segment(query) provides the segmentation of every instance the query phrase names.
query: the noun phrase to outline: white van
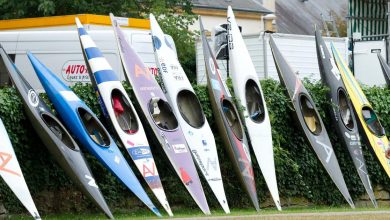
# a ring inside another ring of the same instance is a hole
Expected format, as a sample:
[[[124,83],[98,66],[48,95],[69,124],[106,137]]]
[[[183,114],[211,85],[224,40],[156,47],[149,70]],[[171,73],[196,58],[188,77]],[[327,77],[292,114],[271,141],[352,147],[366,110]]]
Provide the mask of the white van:
[[[89,77],[82,53],[77,30],[75,25],[61,26],[42,27],[42,23],[40,27],[17,30],[1,30],[1,20],[0,23],[0,43],[11,57],[18,68],[34,89],[40,92],[44,91],[36,75],[26,54],[27,50],[31,52],[44,64],[64,81],[68,85],[72,85],[77,82],[90,82]],[[95,42],[121,80],[125,80],[123,69],[121,65],[120,56],[117,47],[116,40],[111,26],[93,25],[84,24],[91,37]],[[139,29],[123,28],[124,31],[133,47],[146,65],[156,76],[158,72],[156,66],[152,43],[150,32],[148,29]],[[0,83],[3,85],[9,83],[9,76],[0,76]],[[88,22],[90,24],[94,21],[89,18]],[[74,22],[74,15],[70,22]],[[47,17],[46,20],[54,17]],[[61,16],[65,18],[70,16]],[[20,20],[28,20],[26,19],[17,19]],[[54,18],[62,17],[60,16]]]

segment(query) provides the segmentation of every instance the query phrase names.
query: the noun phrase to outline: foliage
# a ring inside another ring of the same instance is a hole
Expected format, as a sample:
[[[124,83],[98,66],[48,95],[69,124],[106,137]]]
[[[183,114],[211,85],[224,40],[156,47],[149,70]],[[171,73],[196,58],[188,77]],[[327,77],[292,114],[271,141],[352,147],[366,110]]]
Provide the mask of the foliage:
[[[285,95],[286,91],[276,80],[265,80],[261,82],[271,119],[277,179],[283,206],[288,206],[291,199],[298,198],[304,198],[317,205],[346,205],[345,201],[329,177],[305,138],[303,133],[294,119],[294,112],[290,99]],[[88,200],[68,178],[43,145],[32,128],[23,111],[21,100],[13,88],[1,88],[0,93],[0,115],[7,129],[31,192],[39,210],[44,215],[51,212],[94,213],[98,212],[94,205]],[[218,134],[206,87],[195,85],[194,87],[215,136],[224,185],[228,200],[231,208],[252,208],[250,201],[242,189],[227,153]],[[339,139],[333,129],[326,109],[330,106],[325,95],[327,89],[318,83],[305,81],[306,86],[313,96],[328,131],[346,182],[352,196],[355,200],[365,194],[364,190],[348,152]],[[123,186],[89,153],[85,151],[85,155],[106,200],[113,211],[148,212],[146,207]],[[183,208],[199,210],[172,168],[159,144],[153,136],[148,125],[144,123],[156,163],[166,194],[174,212]],[[390,89],[375,87],[371,88],[363,87],[374,108],[381,117],[383,125],[390,131]],[[389,191],[390,187],[389,178],[366,146],[363,147],[373,186],[381,185]],[[91,85],[78,84],[72,87],[79,97],[85,101],[98,116],[103,117],[95,94]],[[0,199],[8,210],[14,213],[26,211],[1,180],[0,185]],[[270,195],[254,156],[252,158],[256,180],[257,189],[261,205],[266,200],[270,200]],[[203,177],[201,177],[208,202],[212,210],[221,209]],[[155,204],[163,210],[141,177],[127,153],[122,151],[126,158]],[[129,84],[124,83],[125,87],[134,103],[136,103]]]

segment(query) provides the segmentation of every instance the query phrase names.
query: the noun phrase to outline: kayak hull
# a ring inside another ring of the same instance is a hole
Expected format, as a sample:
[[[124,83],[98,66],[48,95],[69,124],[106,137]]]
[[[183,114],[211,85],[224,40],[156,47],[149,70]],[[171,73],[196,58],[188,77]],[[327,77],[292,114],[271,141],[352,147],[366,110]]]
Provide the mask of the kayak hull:
[[[227,18],[229,27],[228,30],[229,39],[228,37],[229,59],[229,63],[234,91],[236,97],[240,106],[244,106],[243,110],[240,111],[243,121],[247,128],[248,137],[260,168],[275,204],[278,210],[281,210],[281,206],[276,178],[274,158],[271,125],[266,104],[260,83],[254,66],[238,27],[232,8],[229,5],[228,10],[228,16]]]
[[[3,49],[1,48],[0,54],[6,64],[10,76],[16,88],[22,99],[26,113],[35,130],[47,148],[67,174],[80,189],[105,213],[107,217],[113,219],[112,214],[107,204],[98,187],[87,163],[85,160],[83,155],[78,146],[62,124],[24,78],[16,67],[9,58]],[[49,125],[59,133],[57,136],[50,128]]]
[[[165,36],[153,15],[150,15],[152,37],[156,43],[154,45],[155,57],[160,69],[160,77],[162,78],[166,93],[167,98],[171,105],[177,118],[193,157],[199,169],[202,173],[215,195],[220,204],[226,213],[230,213],[223,185],[218,156],[214,136],[206,118],[205,117],[199,101],[184,71],[175,55],[175,51],[166,43]]]
[[[153,131],[174,169],[184,185],[203,212],[207,213],[209,209],[197,171],[182,131],[178,125],[174,126],[176,119],[172,112],[165,96],[154,77],[135,52],[128,43],[124,34],[115,20],[112,14],[111,19],[119,50],[123,66],[126,74],[125,75],[132,86],[135,95],[143,114]],[[156,117],[159,115],[155,109],[155,104],[163,109],[169,119],[169,122],[168,127],[164,128],[166,122],[168,122],[166,118],[161,119],[165,121],[158,121]]]
[[[382,57],[380,53],[377,54],[381,67],[386,83],[389,88],[390,86],[390,68],[386,62],[386,60]]]
[[[215,58],[207,41],[201,20],[199,17],[203,49],[205,58],[206,70],[208,82],[208,89],[210,97],[210,100],[220,135],[231,159],[244,189],[248,194],[256,210],[260,211],[254,178],[254,174],[246,136],[243,129],[241,121],[236,108],[233,103],[232,97],[226,85],[222,79]]]
[[[17,159],[15,153],[8,135],[3,123],[0,118],[0,137],[2,141],[0,152],[1,165],[0,174],[6,184],[8,185],[15,195],[25,207],[33,217],[35,219],[41,219],[35,205],[28,188],[26,183],[21,169]]]
[[[296,75],[286,61],[277,47],[272,35],[270,39],[270,44],[277,71],[281,82],[286,88],[287,94],[291,100],[295,110],[295,114],[294,114],[316,154],[322,164],[337,187],[351,207],[354,208],[354,204],[345,182],[337,159],[332,146],[326,130],[321,118],[316,108],[313,100],[301,81]]]
[[[88,106],[81,100],[55,75],[36,58],[30,53],[27,54],[48,96],[65,125],[80,144],[86,148],[108,169],[124,184],[143,202],[157,215],[160,216],[158,210],[153,204],[139,182],[123,156],[114,141],[96,116]]]
[[[374,206],[377,207],[377,203],[375,197],[371,183],[366,166],[365,160],[363,155],[358,128],[353,109],[349,99],[348,98],[346,89],[342,81],[341,76],[333,59],[326,46],[325,42],[322,38],[320,31],[316,30],[315,36],[316,40],[316,47],[318,60],[322,82],[329,87],[329,91],[327,95],[331,103],[329,110],[332,119],[333,125],[335,125],[339,138],[342,139],[344,144],[347,148],[352,158],[360,178]]]
[[[122,144],[126,149],[141,174],[161,204],[167,212],[169,216],[173,216],[160,179],[159,175],[145,132],[141,122],[123,86],[117,77],[116,73],[112,69],[98,48],[93,43],[93,41],[78,19],[76,19],[79,34],[79,38],[92,83],[95,88],[98,92],[95,92],[98,96],[102,110],[106,118],[110,123],[114,131],[119,138]],[[104,61],[108,64],[104,70],[98,66]],[[101,71],[105,71],[103,75]],[[100,59],[100,62],[95,61]]]
[[[370,103],[367,99],[360,86],[350,71],[348,67],[342,59],[339,53],[332,43],[331,47],[334,58],[347,91],[351,100],[353,106],[356,113],[358,123],[360,127],[361,127],[365,137],[388,176],[390,177],[390,158],[386,155],[389,155],[390,151],[388,138],[386,137],[384,129],[380,123],[378,118],[375,113]],[[372,132],[375,131],[369,127],[363,115],[367,110],[370,114],[370,117],[375,115],[376,121],[376,127],[381,130],[375,130],[376,133]]]

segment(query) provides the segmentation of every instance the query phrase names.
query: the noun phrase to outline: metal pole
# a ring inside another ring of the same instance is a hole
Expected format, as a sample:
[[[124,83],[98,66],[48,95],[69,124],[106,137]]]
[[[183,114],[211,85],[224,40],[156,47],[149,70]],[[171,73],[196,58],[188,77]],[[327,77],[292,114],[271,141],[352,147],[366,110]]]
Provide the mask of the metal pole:
[[[386,39],[385,37],[386,41],[386,60],[389,65],[389,46],[390,34],[389,36],[390,32],[390,4],[389,0],[387,6],[388,26],[388,35]]]
[[[267,53],[267,42],[265,38],[266,33],[265,30],[262,34],[263,50],[263,55],[264,71],[264,78],[267,79],[268,77],[268,70]]]

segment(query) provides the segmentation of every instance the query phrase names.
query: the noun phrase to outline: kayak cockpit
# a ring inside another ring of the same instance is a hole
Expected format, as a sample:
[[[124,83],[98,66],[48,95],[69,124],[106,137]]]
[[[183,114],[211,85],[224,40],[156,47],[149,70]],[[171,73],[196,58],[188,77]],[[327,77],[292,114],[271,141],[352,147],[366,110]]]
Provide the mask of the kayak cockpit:
[[[44,122],[56,137],[62,141],[67,147],[73,150],[77,150],[78,152],[79,148],[78,147],[70,136],[70,135],[60,123],[54,118],[50,115],[42,112],[41,117]]]
[[[205,119],[202,108],[198,99],[194,93],[188,90],[183,90],[178,93],[177,98],[177,104],[181,115],[186,122],[191,126],[195,128],[199,128],[202,127],[205,122]]]
[[[154,97],[150,100],[149,105],[149,111],[155,123],[159,128],[170,131],[171,130],[175,130],[178,126],[178,122],[174,114],[173,113],[171,108],[169,104],[165,101],[157,97]]]
[[[315,110],[315,106],[314,105],[306,95],[302,94],[301,94],[299,99],[299,103],[304,121],[307,127],[310,131],[312,133],[315,135],[319,135],[322,131],[322,127],[320,122],[320,118]]]
[[[110,140],[109,136],[106,131],[93,115],[83,108],[78,108],[78,112],[84,127],[92,140],[97,144],[101,146],[109,146],[110,144]]]
[[[256,123],[261,123],[265,118],[264,104],[263,101],[260,90],[258,86],[255,81],[251,80],[248,80],[245,87],[246,105],[246,110],[248,111],[249,117],[250,119]]]
[[[344,124],[347,129],[351,130],[355,127],[354,122],[352,116],[352,110],[347,97],[346,93],[343,89],[339,89],[338,94],[338,104],[340,117],[343,124]]]
[[[234,106],[229,100],[223,99],[222,104],[222,110],[224,114],[229,126],[236,137],[240,140],[244,139],[243,138],[243,131],[239,118],[239,116]]]
[[[370,107],[366,106],[365,105],[362,109],[362,115],[366,124],[370,131],[372,133],[378,137],[381,137],[385,135],[385,131],[378,118],[374,111]]]
[[[136,116],[133,109],[127,99],[122,93],[122,92],[117,89],[114,89],[111,94],[111,104],[115,114],[115,117],[121,129],[125,132],[129,134],[133,134],[137,132],[139,128],[139,127]]]

